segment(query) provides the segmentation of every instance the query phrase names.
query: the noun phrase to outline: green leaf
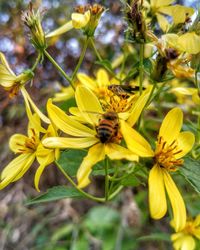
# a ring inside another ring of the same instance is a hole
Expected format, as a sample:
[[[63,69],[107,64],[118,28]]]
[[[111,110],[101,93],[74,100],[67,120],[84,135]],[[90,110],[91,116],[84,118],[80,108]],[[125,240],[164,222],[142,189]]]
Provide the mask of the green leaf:
[[[76,189],[72,187],[60,186],[55,186],[55,187],[48,189],[47,192],[31,200],[26,202],[26,205],[30,205],[40,203],[42,203],[54,201],[67,198],[81,198],[85,196],[82,194]]]
[[[68,111],[70,107],[75,107],[76,105],[76,103],[75,98],[70,98],[72,99],[69,99],[63,102],[61,102],[57,105],[64,111],[67,112]]]
[[[102,66],[103,66],[103,67],[112,71],[112,66],[109,60],[100,60],[102,61],[97,61],[94,63]]]
[[[170,239],[170,235],[166,233],[153,233],[153,234],[145,236],[140,237],[136,240],[141,241],[156,241],[154,240],[159,241],[166,241],[170,242],[171,241]]]
[[[140,185],[141,183],[141,181],[133,174],[130,175],[121,181],[121,185],[126,186],[130,186],[135,187]]]
[[[82,150],[78,150],[73,149],[66,151],[62,152],[60,157],[58,161],[57,162],[67,174],[73,177],[76,176],[77,171],[80,166],[81,163],[84,157],[86,156],[87,152]]]
[[[200,193],[200,161],[195,160],[191,158],[186,158],[185,157],[183,166],[179,168],[180,170],[180,172],[191,185],[195,190],[198,193]]]

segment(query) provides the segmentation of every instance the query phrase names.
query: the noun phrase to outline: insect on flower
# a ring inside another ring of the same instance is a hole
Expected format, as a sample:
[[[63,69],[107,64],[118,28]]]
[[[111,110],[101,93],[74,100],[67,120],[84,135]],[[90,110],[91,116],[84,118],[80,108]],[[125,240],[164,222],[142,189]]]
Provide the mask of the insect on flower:
[[[96,128],[97,134],[97,138],[99,138],[102,143],[113,142],[117,140],[117,141],[121,139],[121,135],[119,132],[119,120],[118,116],[116,112],[107,112],[103,114],[101,119],[99,120],[99,124]]]
[[[123,99],[128,99],[131,95],[135,94],[136,91],[139,91],[139,86],[132,86],[128,84],[124,85],[122,85],[112,84],[108,86],[108,89],[114,94]]]

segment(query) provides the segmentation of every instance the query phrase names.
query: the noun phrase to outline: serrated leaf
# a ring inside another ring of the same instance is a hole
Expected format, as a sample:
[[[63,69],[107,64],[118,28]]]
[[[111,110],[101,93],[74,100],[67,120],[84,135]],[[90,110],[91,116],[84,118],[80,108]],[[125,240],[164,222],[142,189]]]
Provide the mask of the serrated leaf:
[[[49,189],[43,194],[31,200],[26,202],[26,205],[30,205],[40,203],[42,203],[54,201],[67,198],[81,198],[85,196],[76,189],[72,187],[60,186],[56,186],[54,187]]]
[[[180,172],[191,185],[195,190],[196,192],[200,193],[200,161],[195,160],[191,158],[186,158],[185,157],[183,166],[179,168],[180,170]]]
[[[81,163],[84,157],[86,156],[87,152],[82,150],[78,150],[73,149],[66,151],[62,152],[60,157],[58,161],[57,162],[67,174],[73,177],[76,176],[77,171],[80,166]]]

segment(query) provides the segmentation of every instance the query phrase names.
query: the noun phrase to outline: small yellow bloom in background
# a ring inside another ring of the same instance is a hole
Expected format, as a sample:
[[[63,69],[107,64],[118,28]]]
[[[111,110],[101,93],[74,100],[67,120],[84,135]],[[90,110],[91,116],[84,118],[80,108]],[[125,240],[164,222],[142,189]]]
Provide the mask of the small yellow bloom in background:
[[[174,0],[150,0],[150,4],[153,14],[155,14],[159,25],[164,32],[166,32],[169,30],[170,26],[170,24],[168,20],[165,16],[166,15],[168,15],[172,17],[173,19],[173,24],[177,25],[177,24],[181,23],[185,23],[186,20],[194,14],[194,9],[192,8],[180,5],[170,5],[172,4],[176,1]]]
[[[35,176],[35,187],[39,192],[39,188],[38,186],[40,177],[45,167],[51,163],[59,157],[59,150],[45,149],[41,143],[43,139],[49,136],[57,136],[56,132],[50,124],[48,128],[49,129],[45,130],[45,134],[41,141],[40,136],[41,126],[39,117],[34,113],[33,118],[30,122],[29,120],[28,129],[28,136],[20,134],[14,134],[10,139],[9,145],[11,150],[15,153],[20,155],[10,162],[3,170],[1,174],[0,181],[0,189],[4,188],[12,182],[14,182],[18,180],[26,173],[33,163],[36,158],[40,165],[37,170]],[[33,119],[35,120],[33,123]]]
[[[197,250],[195,241],[198,240],[199,242],[200,238],[200,213],[196,218],[192,220],[193,219],[188,218],[186,224],[184,228],[176,233],[172,234],[171,239],[173,243],[174,250]],[[173,228],[174,226],[174,222],[172,220],[171,224]]]
[[[26,110],[29,120],[31,120],[31,118],[34,122],[36,120],[31,117],[33,117],[33,113],[31,109],[38,114],[41,119],[46,123],[50,123],[49,119],[42,113],[34,103],[25,88],[24,85],[33,78],[34,74],[31,70],[27,70],[17,76],[11,69],[3,53],[0,52],[0,86],[2,86],[9,94],[10,98],[12,98],[17,95],[20,90],[24,98]]]
[[[199,94],[198,89],[194,88],[184,87],[176,87],[174,88],[173,88],[169,91],[175,94],[179,103],[183,103],[188,102],[186,103],[191,104],[187,98],[189,96],[193,97],[192,98],[193,105],[194,104],[200,105],[200,98]]]

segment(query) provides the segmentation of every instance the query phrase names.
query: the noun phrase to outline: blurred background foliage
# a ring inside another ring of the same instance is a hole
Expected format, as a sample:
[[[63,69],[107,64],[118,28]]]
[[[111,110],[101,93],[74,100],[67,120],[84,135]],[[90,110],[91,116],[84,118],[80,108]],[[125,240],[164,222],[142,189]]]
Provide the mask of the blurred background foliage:
[[[102,205],[89,201],[67,199],[40,205],[25,206],[26,199],[37,195],[32,182],[35,170],[33,166],[23,179],[0,192],[0,250],[83,250],[89,249],[94,250],[158,250],[171,249],[169,220],[168,216],[160,221],[154,221],[149,218],[147,201],[146,184],[137,186],[133,190],[128,189],[117,197],[114,202]],[[35,51],[29,42],[26,29],[21,22],[21,12],[27,8],[29,0],[0,0],[0,51],[6,55],[14,71],[18,73],[33,65],[36,55]],[[121,1],[102,0],[97,2],[103,5],[108,9],[104,14],[95,33],[96,45],[102,57],[111,60],[124,49],[124,31],[126,27],[122,11],[122,5]],[[27,121],[22,99],[20,95],[14,99],[10,100],[4,91],[0,88],[0,155],[1,169],[13,158],[8,147],[8,139],[14,133],[25,133]],[[34,100],[40,107],[45,104],[48,97],[52,97],[54,92],[58,90],[60,86],[67,86],[66,82],[46,59],[43,64],[38,67],[33,83],[28,86],[29,92]],[[74,68],[80,55],[83,37],[80,31],[74,30],[65,34],[58,40],[52,42],[48,49],[50,53],[61,65],[66,72],[70,74]],[[95,1],[69,0],[35,0],[33,4],[46,10],[43,22],[44,31],[50,31],[69,20],[74,7],[79,4],[93,3]],[[41,181],[42,192],[54,185],[66,184],[64,179],[52,165],[46,169]],[[195,201],[195,197],[191,189],[180,176],[176,176],[186,192],[185,201],[189,200],[187,207],[193,216],[200,211],[200,203]],[[93,76],[99,65],[95,63],[96,58],[90,47],[87,51],[81,70]],[[89,191],[101,194],[101,178],[96,178],[94,184],[89,187]],[[186,5],[196,6],[198,1],[186,1]],[[189,204],[194,200],[191,208]],[[183,0],[178,3],[184,4]]]

